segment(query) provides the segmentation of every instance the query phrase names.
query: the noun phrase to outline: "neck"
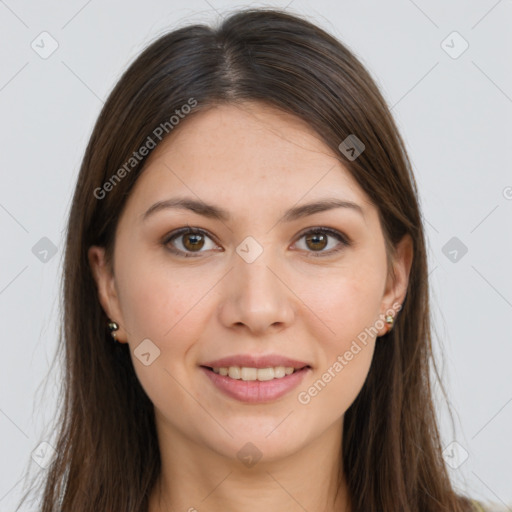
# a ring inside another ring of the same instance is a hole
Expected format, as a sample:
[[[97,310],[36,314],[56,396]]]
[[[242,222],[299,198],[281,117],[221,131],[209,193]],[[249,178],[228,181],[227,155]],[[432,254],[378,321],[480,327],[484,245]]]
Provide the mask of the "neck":
[[[252,512],[267,512],[271,510],[285,510],[291,512],[350,512],[348,492],[342,466],[341,453],[342,418],[312,443],[285,457],[265,461],[265,457],[251,467],[246,467],[236,458],[228,458],[204,447],[200,447],[175,432],[171,435],[160,436],[160,447],[162,464],[160,477],[151,495],[148,512],[168,512],[176,510],[191,512],[203,511],[212,512],[248,510]],[[342,475],[340,485],[338,474]]]

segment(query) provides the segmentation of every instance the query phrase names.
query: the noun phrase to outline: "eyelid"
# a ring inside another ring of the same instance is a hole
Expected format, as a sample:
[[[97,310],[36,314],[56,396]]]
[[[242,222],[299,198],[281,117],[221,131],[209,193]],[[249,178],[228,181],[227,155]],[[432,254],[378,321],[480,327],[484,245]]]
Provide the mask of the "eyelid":
[[[312,227],[308,227],[301,231],[297,235],[297,240],[307,234],[311,232],[323,232],[328,234],[340,240],[348,245],[352,243],[351,239],[346,235],[342,232],[336,229],[325,226],[314,226]]]
[[[306,251],[308,256],[317,257],[326,257],[337,253],[344,248],[352,245],[352,240],[345,234],[336,229],[325,226],[312,226],[304,229],[297,234],[294,245],[302,238],[309,233],[324,233],[338,240],[342,246],[328,251]],[[186,234],[200,234],[210,238],[215,244],[219,245],[214,236],[204,229],[187,225],[186,227],[179,228],[167,234],[163,237],[162,244],[166,247],[174,254],[185,257],[199,257],[203,251],[193,252],[185,252],[174,247],[169,247],[170,242],[174,239]]]

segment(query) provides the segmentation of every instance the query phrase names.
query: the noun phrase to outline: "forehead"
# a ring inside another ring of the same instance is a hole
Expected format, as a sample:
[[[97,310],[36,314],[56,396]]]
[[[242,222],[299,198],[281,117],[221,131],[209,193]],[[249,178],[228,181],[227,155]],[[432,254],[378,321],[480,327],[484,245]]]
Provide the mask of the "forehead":
[[[340,160],[309,125],[301,119],[260,102],[247,102],[238,105],[224,104],[198,112],[187,118],[152,152],[132,192],[131,203],[136,202],[139,210],[150,202],[162,200],[176,194],[194,195],[209,202],[224,203],[249,207],[277,205],[281,202],[291,203],[334,195],[338,195],[344,199],[366,204],[370,201]]]

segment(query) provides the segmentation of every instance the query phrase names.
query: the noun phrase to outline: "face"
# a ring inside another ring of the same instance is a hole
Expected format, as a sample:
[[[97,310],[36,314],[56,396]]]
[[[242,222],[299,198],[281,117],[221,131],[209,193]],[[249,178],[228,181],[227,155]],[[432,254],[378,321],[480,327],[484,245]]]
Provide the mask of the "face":
[[[344,413],[354,401],[367,377],[377,337],[388,331],[383,315],[396,313],[405,295],[411,259],[410,240],[403,239],[394,261],[396,280],[388,278],[385,244],[376,208],[329,148],[303,121],[259,103],[218,106],[187,119],[153,152],[128,199],[116,232],[113,276],[105,267],[103,248],[93,246],[88,253],[102,304],[109,317],[120,325],[117,340],[128,343],[137,377],[154,405],[158,428],[193,445],[233,459],[248,441],[257,447],[267,460],[279,458],[307,447],[329,430],[340,428]],[[189,199],[178,206],[152,205],[179,198]],[[308,204],[330,200],[330,207],[304,208]],[[223,361],[219,359],[240,356],[247,359]],[[277,367],[296,367],[293,374]],[[239,380],[236,366],[245,367]],[[222,209],[224,217],[213,214]]]

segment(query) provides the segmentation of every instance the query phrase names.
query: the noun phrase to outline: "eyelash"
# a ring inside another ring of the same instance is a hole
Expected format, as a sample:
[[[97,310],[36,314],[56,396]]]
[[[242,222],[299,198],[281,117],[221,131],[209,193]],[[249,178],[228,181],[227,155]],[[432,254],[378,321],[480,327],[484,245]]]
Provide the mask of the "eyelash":
[[[332,255],[351,245],[350,239],[338,231],[325,227],[317,227],[308,229],[299,234],[297,241],[310,234],[316,234],[320,233],[329,235],[335,238],[341,243],[341,247],[327,251],[306,251],[309,252],[308,257],[323,257]],[[172,232],[165,237],[162,243],[169,251],[176,255],[184,257],[197,257],[202,251],[195,253],[188,253],[169,245],[172,240],[176,239],[185,234],[199,234],[204,235],[213,240],[211,236],[205,231],[199,228],[193,228],[189,226]]]

